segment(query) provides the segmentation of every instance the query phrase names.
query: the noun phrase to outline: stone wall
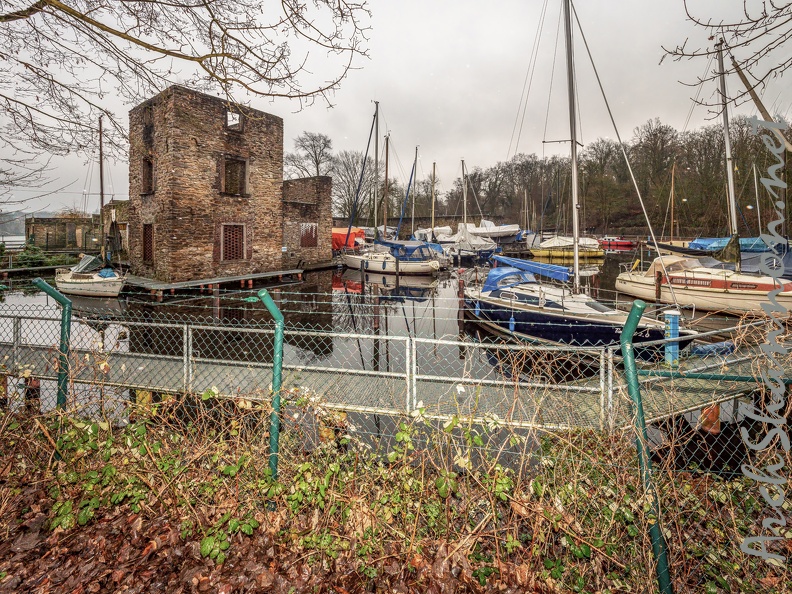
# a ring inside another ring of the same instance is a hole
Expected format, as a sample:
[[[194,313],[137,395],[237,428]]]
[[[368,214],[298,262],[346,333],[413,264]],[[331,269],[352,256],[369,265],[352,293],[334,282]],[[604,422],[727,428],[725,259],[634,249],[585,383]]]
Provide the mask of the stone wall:
[[[120,259],[124,260],[128,258],[128,249],[129,237],[128,230],[129,200],[113,200],[105,205],[103,211],[103,224],[105,236],[109,238],[110,242],[110,249],[116,249],[112,256],[113,261]]]
[[[283,238],[286,251],[283,255],[283,264],[286,269],[298,267],[302,264],[313,264],[330,261],[332,257],[332,223],[331,202],[332,178],[328,176],[321,176],[283,181]]]
[[[281,118],[260,111],[229,105],[226,101],[175,85],[130,111],[130,149],[129,260],[134,274],[171,282],[238,275],[280,269],[282,264],[283,212],[281,197],[283,153],[283,123]],[[244,253],[241,259],[227,259],[223,251],[223,229],[227,224],[244,230]],[[153,228],[153,258],[149,263],[143,260],[143,227],[146,223]]]
[[[25,236],[27,241],[45,250],[73,250],[98,251],[100,247],[100,237],[101,233],[98,214],[86,217],[31,217],[25,219]]]

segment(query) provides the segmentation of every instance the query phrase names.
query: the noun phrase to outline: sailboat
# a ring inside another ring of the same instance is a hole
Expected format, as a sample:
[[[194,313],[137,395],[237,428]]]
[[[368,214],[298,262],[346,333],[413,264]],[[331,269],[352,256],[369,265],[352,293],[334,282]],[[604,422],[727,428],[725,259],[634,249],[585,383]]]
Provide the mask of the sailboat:
[[[780,288],[781,292],[775,297],[775,301],[788,309],[792,307],[792,283],[766,275],[743,272],[741,268],[740,243],[737,227],[737,213],[729,132],[729,126],[722,50],[723,40],[716,45],[718,58],[729,203],[729,221],[731,237],[728,243],[721,251],[718,259],[733,263],[733,269],[723,268],[713,268],[711,263],[695,257],[674,255],[658,256],[646,271],[628,270],[618,275],[615,285],[618,292],[643,299],[698,309],[704,311],[714,311],[738,315],[749,313],[763,314],[762,303],[770,304],[769,292]]]
[[[436,275],[441,268],[441,263],[436,255],[436,251],[425,242],[415,240],[411,241],[402,241],[394,239],[386,239],[379,237],[376,227],[374,243],[354,250],[344,250],[341,255],[341,259],[344,265],[349,268],[387,274],[395,274]],[[378,102],[375,102],[375,112],[373,126],[378,136]],[[386,157],[385,161],[386,195],[387,191],[388,138],[386,135]],[[377,172],[376,176],[378,180],[378,145],[375,141],[375,160]],[[375,206],[374,219],[376,224],[377,185],[378,181],[375,186],[374,202]],[[365,158],[361,175],[362,180],[365,168]],[[384,217],[387,223],[387,208],[385,208]],[[349,224],[351,229],[354,208]],[[387,229],[387,225],[383,223],[383,229]]]
[[[474,264],[486,261],[498,248],[497,244],[490,237],[483,235],[477,235],[473,233],[475,226],[467,224],[467,192],[468,182],[464,160],[462,160],[462,189],[463,221],[458,226],[456,235],[437,238],[448,255],[459,265],[466,263]]]
[[[570,0],[563,0],[564,9],[571,146],[573,237],[571,251],[573,258],[572,287],[541,282],[535,277],[540,276],[563,282],[569,281],[570,273],[567,267],[505,257],[497,255],[491,258],[501,265],[491,269],[482,286],[465,288],[465,312],[467,316],[514,339],[531,342],[588,346],[604,346],[617,344],[628,315],[599,302],[582,292],[580,286],[580,248],[579,244],[577,134],[574,76],[572,57],[572,30]],[[664,339],[664,325],[656,320],[642,319],[636,337],[636,343]],[[636,346],[636,354],[645,358],[654,358],[657,354],[656,346],[642,351]],[[693,340],[696,333],[685,329],[686,340],[681,347]]]
[[[99,124],[99,163],[100,185],[100,223],[102,239],[101,256],[85,255],[75,267],[56,269],[55,285],[62,294],[92,297],[111,298],[117,297],[121,291],[126,281],[126,275],[116,271],[110,266],[109,257],[106,251],[106,237],[104,231],[104,191],[102,125],[102,119],[100,115]]]

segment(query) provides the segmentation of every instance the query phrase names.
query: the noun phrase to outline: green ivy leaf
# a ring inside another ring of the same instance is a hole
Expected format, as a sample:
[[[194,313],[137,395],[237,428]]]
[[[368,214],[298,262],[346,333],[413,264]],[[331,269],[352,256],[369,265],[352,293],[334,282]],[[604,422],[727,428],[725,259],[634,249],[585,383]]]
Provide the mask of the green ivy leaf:
[[[206,557],[210,555],[215,545],[215,540],[213,536],[208,536],[202,539],[200,547],[200,552],[202,557]]]

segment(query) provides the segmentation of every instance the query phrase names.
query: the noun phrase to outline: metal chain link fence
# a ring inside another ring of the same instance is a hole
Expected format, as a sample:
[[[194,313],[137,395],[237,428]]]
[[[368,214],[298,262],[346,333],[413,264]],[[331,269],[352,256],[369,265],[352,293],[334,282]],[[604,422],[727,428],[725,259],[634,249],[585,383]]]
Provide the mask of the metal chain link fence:
[[[351,450],[373,456],[379,464],[366,467],[372,487],[371,502],[352,501],[346,519],[359,536],[376,534],[377,522],[403,516],[414,526],[412,541],[434,534],[454,535],[481,578],[503,569],[493,557],[513,555],[515,571],[527,571],[563,591],[652,591],[656,586],[650,527],[658,522],[668,548],[670,580],[675,592],[790,592],[789,565],[765,561],[739,550],[743,537],[771,533],[762,522],[769,517],[789,517],[791,493],[787,482],[776,482],[779,500],[768,500],[742,469],[773,467],[778,478],[790,475],[789,453],[782,439],[768,440],[760,452],[745,443],[759,444],[773,427],[768,411],[767,358],[759,346],[777,326],[759,324],[731,332],[735,351],[708,349],[702,356],[683,358],[679,368],[640,364],[638,370],[660,516],[655,517],[635,456],[636,418],[624,378],[620,348],[584,348],[515,345],[447,331],[439,338],[417,335],[428,316],[408,318],[404,302],[375,302],[344,292],[333,295],[281,292],[275,300],[286,316],[281,396],[280,482],[300,481],[304,456],[317,452],[347,456]],[[207,313],[138,305],[122,311],[76,310],[71,325],[66,414],[122,427],[169,402],[184,416],[214,406],[225,411],[213,418],[222,424],[257,415],[258,437],[264,446],[273,382],[274,325],[260,301],[234,297]],[[51,415],[56,409],[61,310],[57,305],[1,305],[2,410],[15,415]],[[385,492],[374,475],[397,463],[434,477],[434,494]],[[462,328],[458,310],[434,309],[431,322]],[[776,555],[790,554],[790,527],[777,523],[777,534],[787,538],[769,546]],[[792,358],[779,347],[775,357],[784,378],[792,377]],[[786,329],[772,336],[785,349],[792,342]],[[397,311],[389,327],[379,312],[389,307]],[[773,413],[773,418],[789,419],[789,404]],[[470,499],[473,493],[486,493],[489,499]],[[299,303],[299,316],[289,315]]]

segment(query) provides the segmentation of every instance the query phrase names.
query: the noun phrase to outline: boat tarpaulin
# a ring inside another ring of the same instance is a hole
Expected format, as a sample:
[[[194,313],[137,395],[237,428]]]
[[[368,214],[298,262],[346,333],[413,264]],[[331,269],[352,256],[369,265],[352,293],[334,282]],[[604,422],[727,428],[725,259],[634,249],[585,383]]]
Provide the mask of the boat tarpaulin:
[[[537,282],[533,274],[520,270],[513,267],[504,266],[490,269],[481,289],[484,292],[507,288],[524,284],[532,284]]]
[[[356,239],[360,239],[359,243],[363,243],[365,239],[365,233],[363,229],[355,227],[352,227],[350,231],[347,227],[342,228],[332,228],[332,250],[339,250],[345,247],[356,247]]]
[[[496,255],[493,255],[491,259],[499,263],[548,278],[554,279],[564,282],[568,281],[570,277],[570,272],[567,267],[527,260],[519,259]]]

